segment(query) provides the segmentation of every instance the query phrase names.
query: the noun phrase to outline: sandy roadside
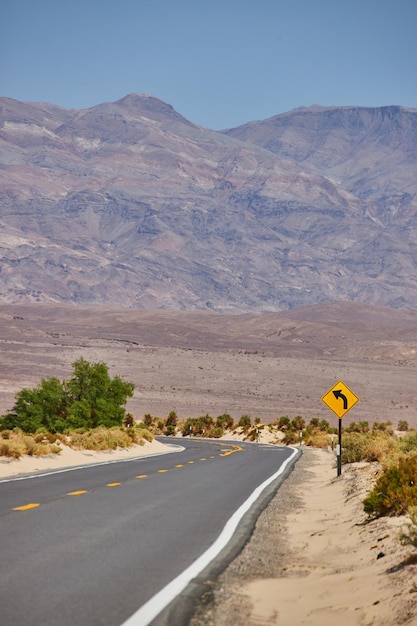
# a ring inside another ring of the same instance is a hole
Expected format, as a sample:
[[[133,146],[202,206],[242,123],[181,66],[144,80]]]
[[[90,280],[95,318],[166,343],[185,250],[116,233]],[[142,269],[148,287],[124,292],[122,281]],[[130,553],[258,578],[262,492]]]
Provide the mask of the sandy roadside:
[[[362,501],[372,485],[377,467],[367,464],[344,465],[342,476],[337,479],[333,452],[306,448],[294,470],[260,517],[251,539],[241,553],[212,586],[208,594],[209,601],[202,600],[190,626],[335,626],[384,626],[417,625],[417,559],[406,561],[415,551],[398,543],[398,532],[407,522],[402,518],[384,518],[366,524]],[[129,449],[105,452],[77,451],[65,448],[61,454],[44,457],[25,457],[19,460],[0,460],[0,479],[21,474],[117,460],[173,451],[163,444],[154,441],[143,446],[134,446]]]
[[[398,533],[407,521],[403,518],[386,518],[365,523],[362,501],[372,485],[376,469],[368,464],[344,465],[342,476],[337,479],[333,453],[321,450],[306,449],[296,468],[258,519],[252,538],[232,564],[225,570],[214,584],[207,582],[207,590],[191,622],[191,626],[345,626],[384,626],[417,625],[417,558],[408,563],[407,558],[416,551],[398,544]]]
[[[4,457],[0,457],[0,479],[37,472],[62,469],[68,467],[88,465],[97,463],[121,460],[143,456],[157,454],[173,452],[172,448],[155,440],[142,445],[134,445],[128,448],[108,451],[90,451],[92,450],[76,451],[64,445],[61,454],[53,454],[41,456],[30,456],[26,455],[18,459],[11,459]]]
[[[411,550],[401,546],[397,539],[400,528],[404,526],[404,518],[387,518],[366,524],[361,502],[372,479],[370,465],[358,464],[346,469],[342,479],[333,478],[333,456],[322,451],[315,451],[316,464],[311,468],[311,478],[302,496],[304,506],[287,517],[288,535],[294,558],[286,567],[285,576],[276,579],[250,582],[242,592],[247,593],[253,606],[251,617],[253,622],[290,626],[306,624],[310,626],[324,626],[336,623],[340,626],[347,626],[417,624],[417,590],[416,586],[417,565],[402,566]]]

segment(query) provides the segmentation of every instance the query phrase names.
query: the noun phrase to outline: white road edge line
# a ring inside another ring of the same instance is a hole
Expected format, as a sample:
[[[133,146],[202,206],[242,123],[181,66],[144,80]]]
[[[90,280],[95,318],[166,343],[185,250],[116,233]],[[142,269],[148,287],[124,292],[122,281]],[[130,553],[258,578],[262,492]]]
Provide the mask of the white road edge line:
[[[156,594],[120,626],[147,626],[187,587],[189,583],[201,573],[218,555],[228,543],[231,539],[239,523],[245,514],[256,501],[264,490],[277,478],[283,473],[287,466],[300,451],[296,448],[290,447],[293,451],[292,455],[282,463],[278,471],[271,476],[258,486],[226,523],[218,538],[196,561]]]

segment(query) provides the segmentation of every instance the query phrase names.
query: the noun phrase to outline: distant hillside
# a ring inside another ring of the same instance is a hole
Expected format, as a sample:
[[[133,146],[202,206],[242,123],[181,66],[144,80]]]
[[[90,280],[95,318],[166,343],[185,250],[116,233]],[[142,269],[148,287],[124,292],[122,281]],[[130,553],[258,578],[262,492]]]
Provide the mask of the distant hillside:
[[[417,111],[394,106],[375,109],[346,107],[301,109],[220,133],[190,123],[168,104],[149,96],[132,94],[115,103],[106,103],[79,112],[46,104],[24,103],[0,97],[0,303],[67,302],[85,305],[103,304],[137,308],[206,309],[228,312],[281,310],[328,301],[349,300],[400,308],[417,308],[416,237]]]

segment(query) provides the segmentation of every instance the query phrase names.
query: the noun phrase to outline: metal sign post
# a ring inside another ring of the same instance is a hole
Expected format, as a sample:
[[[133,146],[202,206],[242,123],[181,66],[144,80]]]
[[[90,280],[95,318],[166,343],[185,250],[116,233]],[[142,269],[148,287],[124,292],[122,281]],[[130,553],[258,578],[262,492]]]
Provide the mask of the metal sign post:
[[[342,454],[342,417],[360,400],[342,381],[338,381],[322,398],[322,401],[336,414],[339,419],[338,438],[338,442],[336,451],[337,459],[337,476],[341,476]]]

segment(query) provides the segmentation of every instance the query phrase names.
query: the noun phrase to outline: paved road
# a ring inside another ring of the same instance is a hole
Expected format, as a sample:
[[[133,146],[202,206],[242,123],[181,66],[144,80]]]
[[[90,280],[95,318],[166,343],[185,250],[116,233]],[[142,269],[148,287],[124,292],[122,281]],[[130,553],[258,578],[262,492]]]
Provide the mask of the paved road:
[[[184,448],[176,453],[41,475],[23,479],[0,482],[0,624],[7,626],[119,626],[125,622],[130,626],[185,624],[192,605],[193,596],[199,592],[199,581],[224,566],[246,539],[261,509],[278,486],[282,464],[288,469],[293,450],[257,444],[183,439],[177,440]]]

